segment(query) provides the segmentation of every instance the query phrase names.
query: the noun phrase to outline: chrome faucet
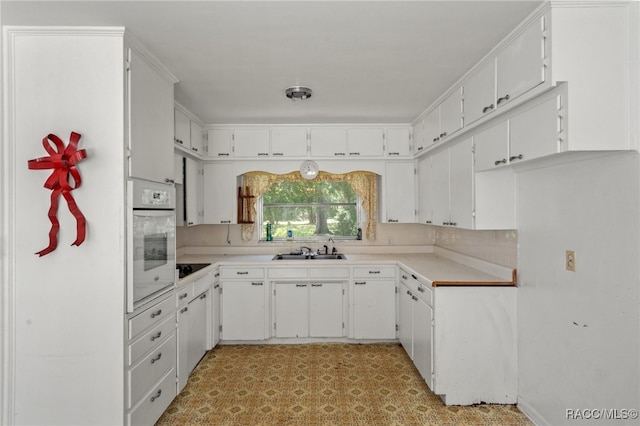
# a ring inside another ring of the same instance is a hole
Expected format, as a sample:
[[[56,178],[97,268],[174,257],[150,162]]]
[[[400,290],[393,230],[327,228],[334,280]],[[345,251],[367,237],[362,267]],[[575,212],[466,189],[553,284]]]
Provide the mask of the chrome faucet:
[[[306,254],[310,254],[312,253],[312,249],[310,247],[302,246],[301,245],[300,250],[304,255],[305,251],[306,248]]]

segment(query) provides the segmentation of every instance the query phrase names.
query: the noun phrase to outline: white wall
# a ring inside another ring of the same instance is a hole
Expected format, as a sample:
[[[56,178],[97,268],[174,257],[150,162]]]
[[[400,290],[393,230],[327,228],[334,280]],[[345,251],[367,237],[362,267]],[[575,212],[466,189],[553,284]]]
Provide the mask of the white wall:
[[[15,49],[5,49],[5,76],[8,80],[2,97],[7,101],[4,119],[5,129],[2,141],[2,247],[3,343],[7,349],[4,360],[7,374],[2,383],[6,406],[0,424],[119,424],[123,422],[124,387],[123,372],[124,260],[123,68],[122,30],[103,30],[91,35],[76,34],[72,31],[32,32],[5,36],[5,42],[14,41]],[[60,223],[58,250],[41,258],[33,254],[47,246],[50,223],[47,217],[51,191],[42,187],[51,171],[27,170],[27,160],[46,155],[41,140],[49,133],[55,133],[67,144],[71,130],[82,134],[79,147],[87,150],[89,156],[78,165],[83,185],[72,193],[87,220],[87,239],[80,247],[70,246],[76,235],[76,224],[62,197],[58,213]]]
[[[519,280],[518,333],[519,347],[519,407],[540,424],[582,424],[566,418],[566,409],[592,409],[596,408],[623,409],[640,409],[640,381],[638,365],[640,354],[639,296],[640,188],[639,178],[640,162],[638,153],[627,152],[571,164],[520,172],[518,176]],[[565,250],[575,250],[577,272],[565,270]],[[589,424],[637,424],[637,419],[602,421]]]

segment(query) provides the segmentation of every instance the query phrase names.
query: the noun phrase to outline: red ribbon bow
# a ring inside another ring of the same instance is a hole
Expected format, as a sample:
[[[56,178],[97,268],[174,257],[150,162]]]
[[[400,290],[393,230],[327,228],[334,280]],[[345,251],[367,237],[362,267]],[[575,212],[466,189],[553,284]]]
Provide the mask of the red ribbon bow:
[[[50,207],[47,213],[52,225],[49,234],[49,243],[48,247],[36,253],[41,257],[55,250],[57,246],[57,235],[59,228],[59,223],[57,219],[58,201],[61,193],[66,200],[70,211],[77,221],[76,240],[71,244],[78,246],[84,242],[86,230],[86,219],[78,207],[71,193],[73,189],[80,187],[81,183],[80,173],[74,165],[88,156],[85,149],[77,150],[77,145],[82,135],[71,131],[69,144],[65,147],[61,139],[54,134],[50,134],[42,140],[43,145],[49,156],[28,160],[28,169],[53,169],[52,173],[46,181],[44,187],[52,190]],[[73,187],[69,181],[69,174],[73,180]],[[51,142],[55,145],[56,150],[51,146]]]

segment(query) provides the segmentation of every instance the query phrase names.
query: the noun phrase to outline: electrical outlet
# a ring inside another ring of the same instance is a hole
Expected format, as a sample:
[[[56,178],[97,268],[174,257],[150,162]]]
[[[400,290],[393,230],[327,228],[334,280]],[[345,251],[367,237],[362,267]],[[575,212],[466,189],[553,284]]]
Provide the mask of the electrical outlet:
[[[576,271],[576,258],[575,251],[570,250],[566,250],[566,254],[565,258],[566,264],[566,269],[570,271]]]

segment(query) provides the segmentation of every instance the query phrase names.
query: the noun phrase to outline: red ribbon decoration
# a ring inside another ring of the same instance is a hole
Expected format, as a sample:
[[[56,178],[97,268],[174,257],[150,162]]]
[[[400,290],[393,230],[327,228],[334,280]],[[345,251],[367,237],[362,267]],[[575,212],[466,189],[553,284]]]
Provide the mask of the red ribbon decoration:
[[[48,212],[48,216],[52,225],[49,234],[49,243],[48,247],[36,253],[41,257],[54,251],[57,246],[57,237],[59,226],[57,215],[59,196],[62,195],[66,200],[70,211],[76,219],[76,239],[71,245],[79,246],[84,242],[86,230],[86,219],[78,207],[71,193],[73,189],[80,187],[81,183],[80,173],[74,165],[88,156],[85,149],[78,150],[77,145],[81,137],[79,133],[71,132],[69,144],[65,147],[61,139],[54,134],[50,134],[41,141],[49,156],[28,160],[28,169],[53,169],[52,173],[46,181],[44,187],[52,190],[51,197],[51,204]],[[69,182],[69,174],[73,180],[73,187]],[[52,142],[56,149],[51,146]]]

